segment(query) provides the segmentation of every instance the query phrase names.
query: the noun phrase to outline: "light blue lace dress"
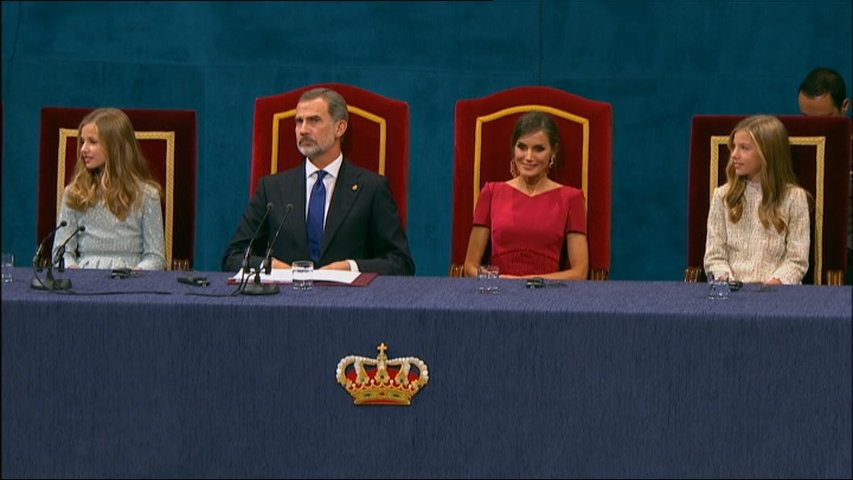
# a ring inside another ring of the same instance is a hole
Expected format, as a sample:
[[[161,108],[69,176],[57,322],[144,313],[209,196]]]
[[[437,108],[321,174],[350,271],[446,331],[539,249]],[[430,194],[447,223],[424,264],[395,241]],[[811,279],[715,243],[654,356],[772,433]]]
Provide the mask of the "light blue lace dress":
[[[148,270],[161,270],[165,268],[163,220],[159,197],[156,189],[149,185],[144,185],[142,208],[133,210],[124,221],[120,220],[102,203],[85,211],[72,210],[67,204],[67,189],[64,195],[57,224],[64,220],[69,224],[57,232],[54,241],[53,253],[80,225],[85,226],[85,230],[67,243],[64,258],[66,268],[106,269],[125,268]]]

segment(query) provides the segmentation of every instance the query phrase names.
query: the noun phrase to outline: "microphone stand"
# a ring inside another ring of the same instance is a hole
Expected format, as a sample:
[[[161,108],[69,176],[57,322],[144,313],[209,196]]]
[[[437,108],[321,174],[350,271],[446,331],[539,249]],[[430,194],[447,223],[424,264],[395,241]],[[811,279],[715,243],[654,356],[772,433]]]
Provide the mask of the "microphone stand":
[[[250,264],[250,259],[252,251],[252,246],[265,222],[268,215],[273,206],[272,202],[268,202],[266,206],[265,211],[253,234],[252,235],[244,253],[241,266],[241,278],[238,290],[241,294],[244,291],[247,285],[247,275],[251,275]]]
[[[241,292],[243,295],[266,295],[277,294],[281,291],[277,284],[273,283],[266,284],[262,283],[260,276],[262,271],[267,270],[271,270],[271,264],[269,269],[265,268],[267,261],[266,256],[261,264],[255,270],[255,271],[252,283],[247,283]],[[270,242],[270,250],[272,244]]]
[[[54,263],[52,260],[47,267],[46,278],[42,280],[36,276],[33,279],[31,283],[31,288],[42,290],[69,290],[72,286],[70,279],[55,279],[53,275]],[[59,263],[58,270],[61,272],[65,270],[64,265],[64,258],[65,248],[63,244],[57,251],[57,255],[59,258]]]
[[[288,203],[285,214],[273,238],[269,243],[263,260],[260,265],[256,268],[253,281],[245,286],[241,293],[247,295],[266,295],[277,294],[281,291],[278,284],[272,283],[266,284],[262,283],[260,275],[262,271],[269,276],[272,266],[272,260],[271,256],[273,246],[294,205]]]
[[[72,237],[85,230],[85,227],[81,226],[65,240],[57,250],[57,254],[52,259],[48,258],[46,278],[44,279],[39,278],[36,272],[39,272],[43,270],[41,255],[47,240],[51,238],[59,229],[66,226],[67,222],[64,219],[53,231],[42,240],[37,249],[33,259],[34,277],[31,283],[31,288],[42,290],[67,290],[71,288],[71,281],[68,279],[54,279],[53,274],[54,263],[59,263],[59,272],[64,271],[64,260],[65,246]]]
[[[43,259],[42,256],[47,241],[55,235],[59,229],[67,226],[67,222],[63,219],[58,226],[54,228],[51,232],[42,239],[37,248],[32,261],[34,270],[38,272],[41,272],[50,260],[50,257]]]
[[[281,291],[279,285],[272,283],[262,283],[260,276],[262,270],[259,266],[255,271],[254,277],[252,283],[247,283],[241,293],[245,295],[266,295],[277,294]]]

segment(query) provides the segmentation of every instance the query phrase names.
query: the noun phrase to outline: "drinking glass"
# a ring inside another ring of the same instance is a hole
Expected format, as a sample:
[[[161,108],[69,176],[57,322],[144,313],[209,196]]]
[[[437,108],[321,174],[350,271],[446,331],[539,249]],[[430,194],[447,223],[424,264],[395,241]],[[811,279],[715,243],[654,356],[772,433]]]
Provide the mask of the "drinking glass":
[[[314,266],[312,261],[306,260],[300,260],[292,262],[292,281],[293,289],[299,291],[305,291],[313,289],[313,276]]]
[[[499,277],[499,268],[494,265],[483,265],[478,268],[478,291],[482,294],[489,294],[493,295],[499,293],[498,281]]]
[[[12,275],[12,271],[14,267],[14,255],[10,253],[2,253],[2,283],[11,283],[13,279]]]
[[[725,300],[729,298],[730,288],[728,281],[728,276],[724,274],[718,274],[716,277],[712,272],[708,272],[707,277],[708,278],[709,290],[708,298],[714,300]]]

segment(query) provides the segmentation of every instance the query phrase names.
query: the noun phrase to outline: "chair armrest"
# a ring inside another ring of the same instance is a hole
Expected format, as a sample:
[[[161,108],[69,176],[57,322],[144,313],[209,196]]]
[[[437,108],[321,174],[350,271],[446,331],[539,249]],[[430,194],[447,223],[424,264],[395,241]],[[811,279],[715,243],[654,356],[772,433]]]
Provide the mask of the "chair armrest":
[[[176,271],[188,271],[192,270],[189,259],[183,258],[178,258],[172,260],[171,270]]]
[[[842,270],[827,270],[825,273],[825,280],[824,284],[830,286],[836,286],[845,285],[845,272]]]
[[[703,267],[695,266],[689,266],[685,269],[684,278],[684,282],[689,283],[696,283],[701,281],[705,281],[704,271]]]
[[[608,279],[609,275],[609,271],[605,269],[591,269],[589,275],[589,280],[598,281],[604,281]]]

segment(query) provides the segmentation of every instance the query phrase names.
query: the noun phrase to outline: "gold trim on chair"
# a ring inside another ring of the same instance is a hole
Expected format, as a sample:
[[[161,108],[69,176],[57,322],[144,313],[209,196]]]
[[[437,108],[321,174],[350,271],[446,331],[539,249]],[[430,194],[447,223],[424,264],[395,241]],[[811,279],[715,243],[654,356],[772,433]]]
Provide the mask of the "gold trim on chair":
[[[66,169],[66,164],[67,142],[68,138],[77,138],[78,134],[78,129],[71,129],[59,128],[59,139],[57,161],[58,159],[56,183],[57,189],[55,214],[58,218],[63,199],[65,187]],[[75,165],[76,163],[76,151],[75,153]]]
[[[790,136],[789,141],[790,145],[812,146],[816,147],[815,184],[815,238],[811,240],[814,245],[814,284],[819,285],[823,284],[822,254],[824,211],[824,189],[826,136],[807,137],[797,136]],[[714,190],[719,186],[719,149],[721,144],[727,144],[729,135],[725,136],[710,136],[711,146],[709,172],[709,206],[713,199]]]
[[[272,143],[270,165],[270,170],[269,174],[274,174],[278,172],[278,165],[279,129],[279,125],[281,120],[295,116],[295,108],[284,112],[275,113],[272,118]]]
[[[348,105],[347,110],[351,113],[378,124],[380,130],[379,147],[378,169],[377,173],[384,176],[386,163],[387,126],[387,122],[384,118],[371,113],[355,106]],[[295,117],[295,108],[284,112],[275,113],[272,118],[272,142],[270,168],[270,175],[278,172],[279,145],[280,121],[287,118]]]
[[[714,191],[719,185],[719,178],[718,174],[719,170],[719,151],[720,145],[727,145],[728,139],[728,135],[722,136],[715,135],[710,137],[710,150],[709,183],[709,205],[713,198]]]
[[[520,105],[501,110],[487,115],[477,117],[476,124],[474,150],[473,189],[473,204],[475,210],[480,191],[480,180],[482,145],[482,130],[483,124],[512,114],[537,110],[542,111],[582,125],[583,132],[582,155],[582,190],[585,198],[589,199],[588,190],[589,137],[589,119],[558,109],[548,106],[531,104],[533,105]]]
[[[822,252],[823,242],[825,171],[825,159],[826,137],[822,136],[808,137],[804,137],[795,136],[789,138],[790,145],[800,145],[813,146],[816,148],[815,181],[815,237],[813,240],[814,248],[814,284],[819,285],[823,284]]]
[[[161,140],[166,142],[166,161],[165,170],[166,184],[164,188],[165,197],[164,234],[164,253],[167,270],[172,270],[174,223],[174,194],[175,146],[175,131],[136,131],[135,135],[138,140]],[[71,129],[59,128],[59,138],[57,174],[57,188],[56,215],[59,215],[64,194],[66,173],[65,162],[67,151],[67,138],[78,138],[78,129]]]

